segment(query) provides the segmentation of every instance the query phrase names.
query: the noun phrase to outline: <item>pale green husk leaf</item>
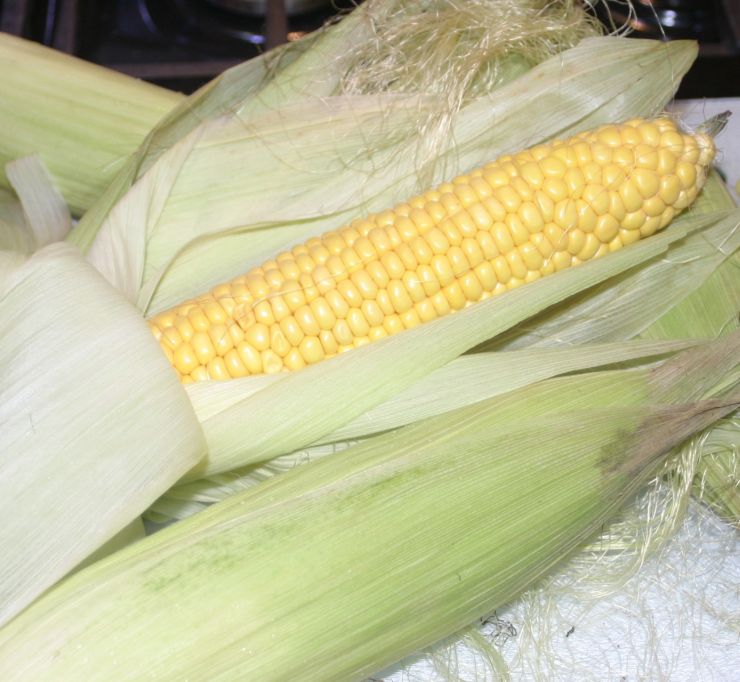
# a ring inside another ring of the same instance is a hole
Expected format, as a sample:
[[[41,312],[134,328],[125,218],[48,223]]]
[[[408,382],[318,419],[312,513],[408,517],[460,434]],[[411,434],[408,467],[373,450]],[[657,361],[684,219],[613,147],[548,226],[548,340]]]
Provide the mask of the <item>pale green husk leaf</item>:
[[[27,226],[31,233],[35,250],[53,242],[64,240],[72,226],[72,217],[63,197],[56,187],[52,178],[38,154],[9,162],[5,167],[5,173],[21,204]]]
[[[33,237],[27,225],[21,204],[14,192],[0,187],[0,250],[30,253],[34,247]]]
[[[709,403],[692,401],[710,388],[720,372],[737,365],[738,336],[722,344],[695,348],[651,370],[626,370],[553,379],[372,439],[332,458],[313,463],[240,494],[140,542],[66,580],[0,633],[0,671],[5,680],[62,679],[72,674],[89,680],[108,679],[113,669],[121,681],[154,674],[161,679],[356,679],[395,661],[405,653],[439,640],[512,598],[593,534],[657,467],[665,450],[735,407],[740,395]],[[212,628],[213,613],[218,613],[220,627]]]
[[[0,375],[0,422],[3,426],[0,444],[0,545],[6,549],[0,562],[0,622],[6,622],[139,515],[205,454],[203,435],[185,395],[138,312],[87,263],[76,248],[57,242],[27,258],[18,253],[0,252]]]
[[[149,313],[179,302],[249,268],[285,246],[340,224],[365,212],[388,207],[420,190],[415,123],[425,106],[423,96],[385,94],[314,98],[257,113],[241,112],[207,121],[165,152],[110,211],[89,252],[90,260],[117,286]],[[459,110],[446,145],[433,161],[435,182],[493,159],[501,153],[523,148],[546,138],[569,134],[605,121],[660,112],[695,55],[695,46],[684,42],[665,44],[614,38],[592,38],[544,62],[490,96],[475,99]],[[531,90],[536,89],[539,97],[532,101]]]
[[[732,256],[724,260],[714,272],[697,288],[641,333],[644,338],[657,339],[715,337],[732,333],[740,328],[740,252],[736,249]],[[721,517],[736,527],[740,526],[740,418],[736,414],[722,422],[701,440],[701,456],[696,466],[695,495],[709,504]],[[734,206],[734,202],[722,183],[711,182],[700,197],[700,209],[707,207],[716,209]],[[728,242],[725,247],[729,252],[732,235],[728,235]],[[734,234],[740,233],[740,224],[735,229]]]
[[[160,118],[183,99],[181,95],[38,44],[6,34],[0,35],[0,128],[7,133],[0,137],[0,166],[19,158],[39,153],[65,200],[77,215],[92,204],[120,170],[127,156],[133,152]],[[8,186],[8,179],[0,171],[0,186]]]

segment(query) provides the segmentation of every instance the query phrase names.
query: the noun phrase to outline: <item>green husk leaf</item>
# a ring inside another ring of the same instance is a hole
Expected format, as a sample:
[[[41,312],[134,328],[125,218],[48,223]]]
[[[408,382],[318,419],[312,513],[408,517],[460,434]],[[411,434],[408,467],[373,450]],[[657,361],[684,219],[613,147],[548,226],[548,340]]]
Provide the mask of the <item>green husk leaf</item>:
[[[34,242],[33,237],[26,223],[21,204],[14,192],[0,187],[0,251],[13,251],[21,253],[30,253],[34,248]]]
[[[302,83],[309,83],[314,96],[328,95],[333,88],[329,71],[337,55],[346,48],[348,38],[361,39],[356,28],[357,20],[350,18],[326,31],[317,31],[299,40],[286,44],[228,70],[208,83],[173,109],[147,136],[136,152],[127,162],[101,197],[84,216],[69,239],[87,252],[108,214],[138,179],[164,154],[179,141],[198,134],[198,128],[222,117],[240,117],[263,110],[271,111],[279,101],[290,103],[301,93],[295,91]]]
[[[343,223],[363,213],[387,207],[419,190],[419,176],[430,174],[418,164],[418,134],[414,122],[434,98],[411,95],[358,95],[306,100],[274,110],[208,120],[160,157],[109,213],[88,255],[105,276],[151,314],[244,271],[287,245]],[[657,114],[674,92],[678,79],[694,59],[695,45],[683,42],[667,44],[611,38],[592,38],[544,62],[490,96],[475,99],[459,111],[444,149],[435,156],[432,175],[436,182],[483,163],[503,153],[596,124],[632,116]],[[534,102],[529,94],[534,88],[539,94]],[[259,178],[252,172],[256,164],[261,170]]]
[[[0,624],[10,619],[139,515],[205,453],[203,437],[188,400],[138,312],[84,260],[78,250],[64,243],[55,243],[27,258],[18,253],[0,252],[0,374],[0,421],[3,425],[0,446],[0,514],[4,520],[0,530],[0,542],[6,549],[0,562]]]
[[[240,494],[140,542],[66,580],[0,632],[0,671],[5,680],[56,680],[73,674],[89,680],[108,679],[113,668],[119,679],[139,679],[146,674],[171,679],[357,679],[447,635],[505,603],[563,559],[594,532],[654,472],[669,448],[738,406],[740,394],[709,402],[690,402],[710,389],[715,377],[702,374],[707,367],[731,369],[737,364],[739,337],[735,335],[723,343],[699,346],[651,370],[624,370],[553,379],[374,438],[329,459],[313,463]],[[214,629],[212,614],[220,614]]]
[[[28,228],[31,232],[35,248],[39,248],[56,241],[60,241],[65,238],[72,226],[72,217],[63,197],[54,184],[53,180],[40,157],[36,155],[12,161],[5,166],[6,175],[20,201]]]
[[[78,571],[87,566],[91,565],[97,561],[118,551],[129,545],[142,539],[147,535],[143,520],[142,518],[136,518],[110,539],[89,555],[83,562],[76,566],[74,570]]]
[[[189,479],[240,467],[306,447],[402,390],[484,340],[493,337],[517,323],[572,295],[665,252],[670,244],[684,237],[688,228],[696,229],[700,223],[678,222],[663,232],[603,258],[560,272],[413,329],[339,355],[298,372],[285,374],[277,380],[261,383],[257,392],[251,378],[231,380],[226,388],[210,389],[208,383],[185,387],[197,407],[204,400],[192,397],[198,393],[208,394],[211,390],[221,395],[220,404],[225,406],[218,413],[200,417],[209,448],[209,456],[187,475]],[[245,397],[237,402],[235,398],[240,392]]]
[[[29,41],[6,34],[0,34],[0,125],[13,133],[0,136],[0,167],[13,160],[38,153],[74,214],[81,214],[97,199],[119,171],[128,155],[133,153],[154,125],[181,100],[183,96]],[[0,186],[9,187],[8,179],[0,171]]]
[[[724,260],[711,275],[697,288],[642,332],[641,337],[653,339],[692,338],[711,338],[729,334],[740,329],[740,251],[735,250],[731,257]],[[724,421],[704,437],[701,442],[703,455],[698,463],[694,489],[695,496],[709,504],[721,517],[734,526],[740,526],[740,422],[737,415]],[[722,182],[715,179],[706,186],[699,199],[697,210],[714,210],[733,207],[735,203]],[[734,234],[740,233],[737,225]]]
[[[271,459],[267,462],[177,486],[170,490],[147,511],[147,518],[159,523],[171,518],[184,518],[203,509],[207,506],[274,475],[345,449],[358,440],[490,398],[557,375],[639,359],[644,362],[688,348],[694,341],[645,342],[637,341],[562,349],[543,349],[464,355],[439,368],[391,398],[364,413],[307,448]],[[201,421],[229,407],[229,399],[238,399],[238,395],[228,390],[229,382],[211,382],[207,392],[193,390],[189,395]],[[280,378],[268,375],[266,385]]]

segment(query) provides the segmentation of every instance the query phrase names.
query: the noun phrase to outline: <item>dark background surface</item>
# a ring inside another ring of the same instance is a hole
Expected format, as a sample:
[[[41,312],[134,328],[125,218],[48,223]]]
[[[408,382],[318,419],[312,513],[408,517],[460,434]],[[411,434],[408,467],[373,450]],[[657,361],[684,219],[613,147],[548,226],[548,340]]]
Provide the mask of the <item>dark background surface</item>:
[[[352,7],[350,0],[97,0],[0,0],[0,30],[25,37],[86,59],[182,92],[190,92],[224,70],[269,48],[317,28],[340,12]],[[625,15],[624,3],[606,1],[617,24],[630,23],[634,36],[666,39],[693,38],[700,42],[700,57],[681,85],[678,96],[682,98],[740,97],[740,0],[634,0],[635,15]],[[600,18],[607,22],[606,14],[600,10]]]

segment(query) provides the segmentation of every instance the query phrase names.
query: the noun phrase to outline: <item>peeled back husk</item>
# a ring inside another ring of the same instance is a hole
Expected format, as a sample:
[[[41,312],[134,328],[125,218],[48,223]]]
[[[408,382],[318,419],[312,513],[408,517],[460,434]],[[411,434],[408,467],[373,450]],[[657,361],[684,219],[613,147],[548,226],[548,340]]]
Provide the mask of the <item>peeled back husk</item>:
[[[0,386],[0,517],[0,546],[5,547],[0,560],[0,623],[6,622],[137,517],[203,456],[205,449],[202,433],[189,402],[137,311],[94,270],[75,247],[55,242],[28,257],[18,252],[0,251],[0,374],[4,378]]]

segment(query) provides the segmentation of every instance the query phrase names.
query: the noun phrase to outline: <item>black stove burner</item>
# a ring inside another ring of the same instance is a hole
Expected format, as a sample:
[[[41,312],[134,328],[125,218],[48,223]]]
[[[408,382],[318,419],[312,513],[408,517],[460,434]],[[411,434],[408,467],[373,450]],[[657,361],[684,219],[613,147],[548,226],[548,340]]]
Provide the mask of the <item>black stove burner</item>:
[[[691,38],[706,43],[713,43],[720,40],[717,8],[712,0],[638,0],[632,3],[633,7],[631,11],[625,2],[607,0],[606,5],[611,16],[611,20],[617,26],[626,26],[642,37],[658,39],[680,39]],[[606,13],[603,4],[598,11],[603,18]]]
[[[26,37],[88,60],[179,91],[190,92],[225,70],[291,38],[316,29],[342,11],[352,9],[357,0],[0,0],[0,30]],[[740,0],[633,0],[634,13],[627,12],[624,0],[603,0],[593,3],[599,16],[606,25],[629,25],[633,36],[663,39],[692,38],[700,42],[700,58],[681,84],[680,97],[740,96]]]

